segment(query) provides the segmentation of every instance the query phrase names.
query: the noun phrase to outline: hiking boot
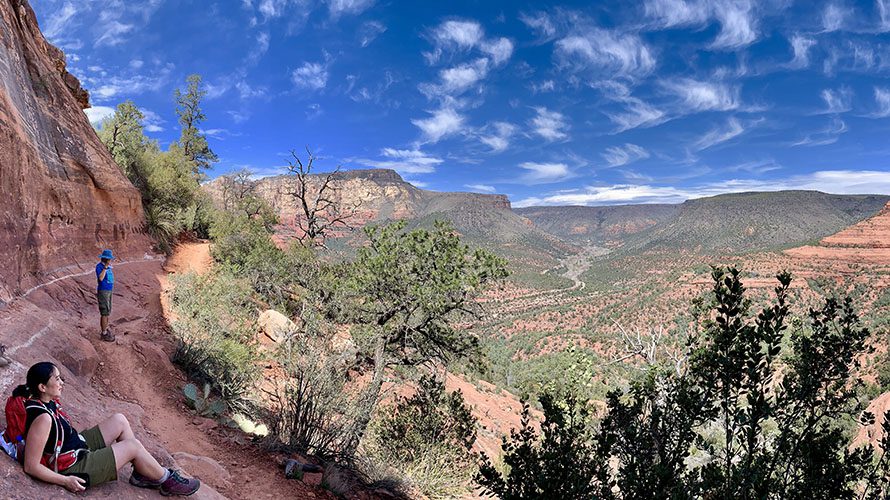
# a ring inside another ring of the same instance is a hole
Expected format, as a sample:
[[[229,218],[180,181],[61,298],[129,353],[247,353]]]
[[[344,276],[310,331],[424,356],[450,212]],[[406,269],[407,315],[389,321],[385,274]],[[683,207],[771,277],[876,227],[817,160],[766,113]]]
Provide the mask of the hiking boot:
[[[200,480],[193,478],[183,478],[179,473],[179,471],[171,470],[170,477],[160,485],[160,494],[163,496],[189,496],[196,492],[200,486]]]
[[[111,329],[105,329],[100,336],[101,340],[108,342],[114,342],[116,338],[114,334],[109,330]]]
[[[152,480],[144,476],[139,473],[134,469],[129,480],[129,483],[134,486],[141,488],[146,488],[157,489],[162,485],[162,481],[158,480]],[[172,470],[171,473],[172,476]]]

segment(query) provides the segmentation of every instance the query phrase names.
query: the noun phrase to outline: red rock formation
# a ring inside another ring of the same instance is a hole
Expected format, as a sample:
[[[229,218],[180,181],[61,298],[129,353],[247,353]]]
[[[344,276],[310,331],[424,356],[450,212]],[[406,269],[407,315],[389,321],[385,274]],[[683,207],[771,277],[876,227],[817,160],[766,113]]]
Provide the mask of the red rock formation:
[[[890,201],[882,210],[874,216],[821,240],[822,246],[839,247],[872,248],[890,248]]]
[[[5,258],[0,273],[0,302],[6,302],[29,288],[66,272],[66,268],[92,262],[103,247],[111,247],[122,257],[141,255],[150,248],[148,240],[141,232],[144,220],[139,193],[120,171],[94,132],[82,110],[88,106],[88,95],[75,77],[66,71],[64,54],[46,41],[39,30],[33,10],[25,0],[0,0],[0,194],[0,250]]]
[[[853,225],[833,235],[823,238],[818,246],[804,246],[792,249],[786,250],[785,253],[794,257],[809,259],[825,259],[840,262],[879,264],[890,265],[890,201],[877,215]]]

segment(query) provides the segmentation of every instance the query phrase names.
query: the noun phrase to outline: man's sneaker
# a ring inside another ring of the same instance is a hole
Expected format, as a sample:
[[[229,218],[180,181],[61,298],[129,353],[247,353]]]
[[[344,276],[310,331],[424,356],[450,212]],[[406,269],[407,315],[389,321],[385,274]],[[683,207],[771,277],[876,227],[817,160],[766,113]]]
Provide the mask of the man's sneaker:
[[[160,485],[160,494],[163,496],[188,496],[196,492],[200,486],[200,481],[194,478],[183,478],[178,471],[171,470],[170,477]]]
[[[129,481],[131,485],[142,488],[150,488],[157,489],[162,485],[162,481],[158,480],[152,480],[140,474],[134,469],[130,477]]]

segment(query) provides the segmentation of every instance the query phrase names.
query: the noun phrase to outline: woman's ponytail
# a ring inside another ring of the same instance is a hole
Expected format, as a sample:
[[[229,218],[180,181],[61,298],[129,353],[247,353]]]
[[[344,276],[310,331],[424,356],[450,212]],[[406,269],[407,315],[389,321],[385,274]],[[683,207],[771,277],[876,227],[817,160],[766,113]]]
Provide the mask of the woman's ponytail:
[[[25,383],[21,385],[17,386],[14,390],[12,394],[13,397],[22,397],[27,398],[31,396],[31,391]]]

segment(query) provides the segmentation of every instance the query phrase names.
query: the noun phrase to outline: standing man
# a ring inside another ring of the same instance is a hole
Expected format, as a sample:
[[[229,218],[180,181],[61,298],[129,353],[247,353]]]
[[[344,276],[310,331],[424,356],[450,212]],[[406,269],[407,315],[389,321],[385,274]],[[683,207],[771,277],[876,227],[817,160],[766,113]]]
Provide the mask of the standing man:
[[[100,325],[101,331],[100,338],[104,341],[111,342],[115,342],[115,337],[108,328],[109,317],[112,309],[112,296],[114,281],[114,276],[110,262],[114,259],[113,252],[109,249],[105,249],[100,256],[100,262],[96,265],[97,284],[97,296],[100,315]]]

